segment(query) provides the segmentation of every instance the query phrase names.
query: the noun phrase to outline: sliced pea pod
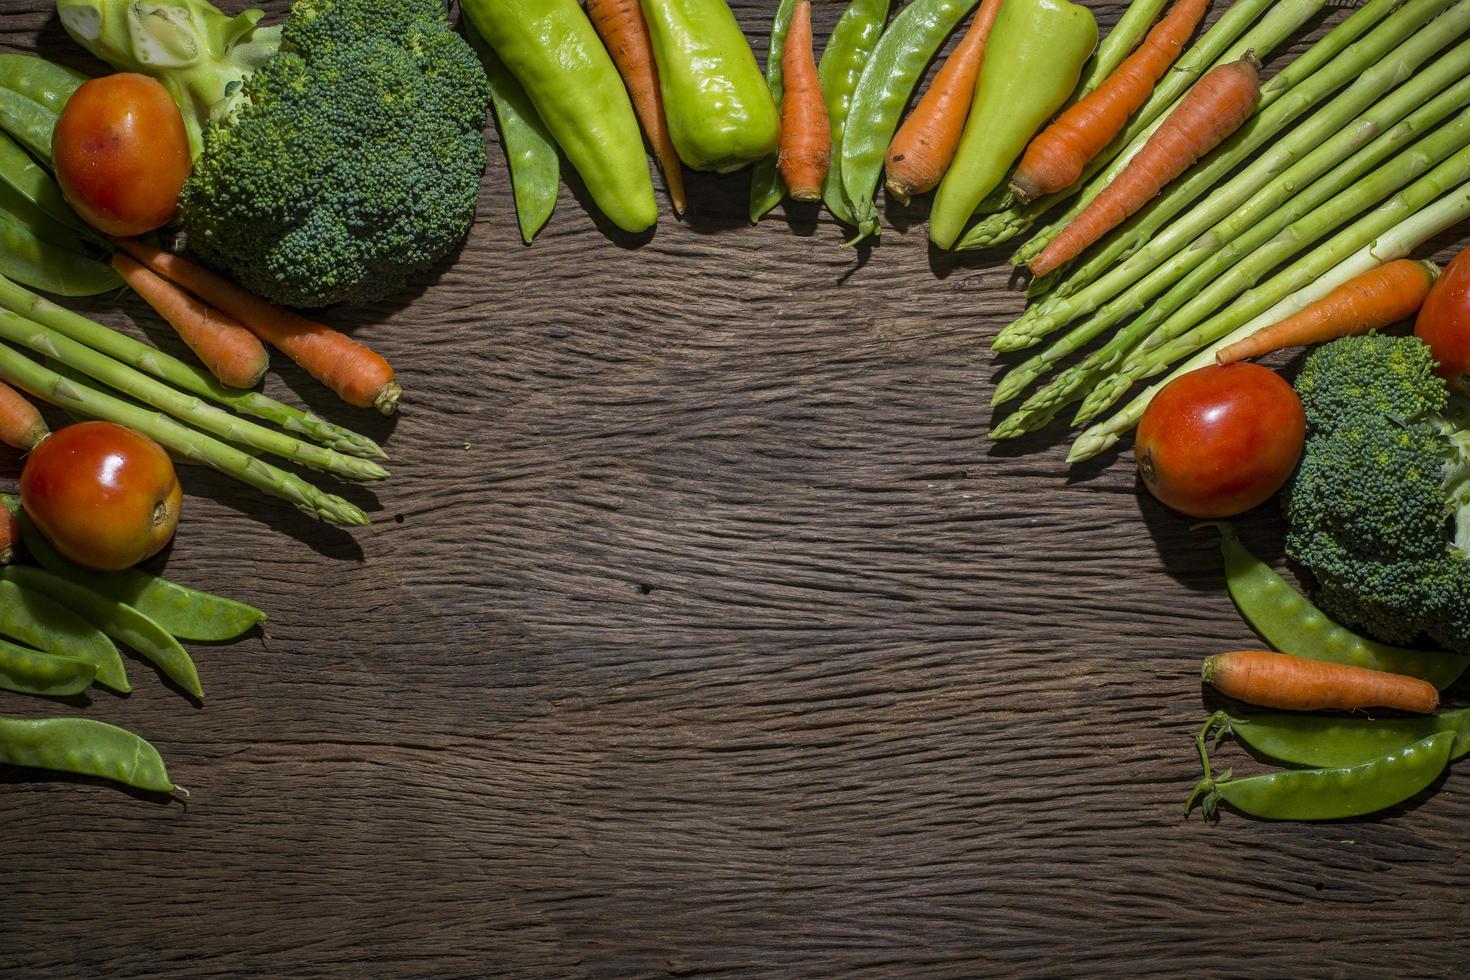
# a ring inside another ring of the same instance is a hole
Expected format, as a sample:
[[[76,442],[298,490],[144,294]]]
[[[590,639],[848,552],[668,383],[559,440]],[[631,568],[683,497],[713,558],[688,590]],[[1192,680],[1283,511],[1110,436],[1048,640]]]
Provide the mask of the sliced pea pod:
[[[98,777],[152,792],[171,792],[176,789],[158,752],[150,743],[126,729],[86,718],[61,718],[27,719],[0,718],[0,763]]]
[[[55,656],[0,640],[0,688],[22,694],[58,697],[78,694],[90,687],[95,678],[96,670],[94,665],[78,660]]]
[[[89,296],[120,289],[123,283],[109,265],[47,241],[39,236],[20,219],[0,208],[0,274],[36,289],[62,296]]]
[[[771,154],[757,162],[753,167],[750,192],[749,219],[753,225],[780,203],[786,194],[786,188],[777,167],[777,154]],[[780,0],[773,19],[765,69],[766,80],[777,109],[781,109],[784,96],[784,84],[782,74],[782,61],[785,42],[796,0]]]
[[[80,218],[65,200],[52,175],[10,138],[0,132],[0,180],[51,219],[85,236],[94,238],[95,234]]]
[[[126,645],[156,665],[175,683],[196,698],[202,699],[204,695],[193,660],[176,639],[154,621],[134,608],[39,568],[14,565],[0,568],[0,579],[47,596],[86,619],[111,638]]]
[[[823,50],[819,65],[819,78],[828,113],[831,136],[831,152],[829,168],[823,187],[823,200],[830,213],[845,226],[856,226],[857,222],[844,190],[841,175],[841,151],[854,92],[884,30],[891,0],[854,0],[839,19]]]
[[[41,105],[54,115],[58,115],[76,89],[88,79],[85,75],[40,57],[13,53],[0,54],[0,87],[9,89]]]
[[[914,0],[898,14],[876,44],[854,93],[841,148],[841,182],[860,232],[854,242],[879,233],[878,215],[874,199],[883,170],[885,155],[900,122],[901,115],[927,67],[948,36],[977,5],[980,0]]]
[[[520,232],[525,244],[530,244],[552,215],[558,198],[560,186],[560,157],[557,145],[523,87],[466,18],[461,22],[468,40],[479,56],[489,81],[492,103],[511,178]]]
[[[110,638],[86,620],[49,597],[0,578],[0,633],[42,652],[91,664],[96,670],[96,682],[123,693],[131,691],[121,656]]]
[[[41,104],[9,88],[0,87],[0,128],[11,135],[46,165],[51,166],[51,146],[52,134],[58,118],[57,114]]]
[[[190,588],[140,569],[101,573],[81,568],[58,553],[20,508],[18,499],[9,495],[2,500],[17,518],[25,548],[32,559],[58,577],[136,609],[181,641],[220,642],[236,639],[267,619],[267,613],[246,603]]]
[[[1438,732],[1452,731],[1456,736],[1450,759],[1457,759],[1470,752],[1470,709],[1459,709],[1428,716],[1373,718],[1290,713],[1266,713],[1237,716],[1221,711],[1212,716],[1208,728],[1216,740],[1230,734],[1259,753],[1288,764],[1318,768],[1344,768],[1362,764],[1413,744]]]

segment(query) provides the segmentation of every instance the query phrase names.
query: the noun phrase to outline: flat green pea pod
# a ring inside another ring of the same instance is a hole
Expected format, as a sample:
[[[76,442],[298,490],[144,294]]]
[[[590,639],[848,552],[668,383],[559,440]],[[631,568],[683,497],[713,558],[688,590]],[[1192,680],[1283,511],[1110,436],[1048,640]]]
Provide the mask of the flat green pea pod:
[[[696,170],[727,173],[752,163],[775,151],[780,137],[780,115],[750,47],[726,0],[641,0],[656,61],[670,136],[682,162]]]
[[[842,224],[855,228],[857,221],[842,185],[841,153],[854,92],[884,30],[891,0],[854,0],[839,19],[823,50],[819,65],[819,77],[828,113],[832,141],[831,158],[823,189],[823,200],[830,213]]]
[[[1300,713],[1264,713],[1236,716],[1217,710],[1207,726],[1207,737],[1217,741],[1229,734],[1259,753],[1288,764],[1316,768],[1344,768],[1361,764],[1408,746],[1441,731],[1454,732],[1456,736],[1450,759],[1458,759],[1470,751],[1470,709],[1459,709],[1426,716],[1376,718]]]
[[[92,685],[97,669],[91,664],[82,661],[55,656],[0,640],[0,689],[31,695],[61,697],[79,694]]]
[[[167,793],[177,790],[160,755],[152,745],[132,732],[103,722],[81,718],[16,719],[0,717],[0,764],[4,764],[98,777],[147,791]]]
[[[246,603],[192,589],[140,569],[103,573],[83,569],[59,554],[22,510],[17,497],[0,495],[0,500],[17,517],[25,550],[34,561],[60,578],[134,608],[158,624],[176,639],[201,642],[222,642],[236,639],[268,618],[265,612]]]
[[[1038,130],[1065,103],[1077,85],[1082,69],[1097,43],[1098,32],[1094,17],[1085,7],[1062,0],[1008,0],[1001,6],[988,41],[971,110],[952,164],[936,192],[930,217],[930,239],[941,248],[951,249],[983,200],[1000,186],[1015,161]]]
[[[27,590],[45,595],[89,621],[109,637],[126,645],[159,667],[169,679],[197,699],[204,697],[194,662],[177,640],[155,622],[134,608],[44,570],[29,566],[12,565],[0,569],[0,581],[7,581]]]
[[[51,141],[58,115],[39,103],[9,88],[0,87],[0,128],[16,139],[47,166],[51,166]]]
[[[1441,731],[1371,760],[1349,767],[1287,770],[1235,780],[1228,771],[1217,778],[1211,775],[1202,732],[1197,736],[1197,746],[1206,774],[1187,800],[1186,813],[1200,798],[1207,818],[1214,815],[1221,801],[1245,813],[1265,819],[1310,821],[1343,819],[1373,813],[1406,801],[1432,784],[1448,763],[1457,738],[1455,731]]]
[[[43,652],[91,664],[96,669],[96,682],[125,694],[131,690],[122,660],[111,639],[87,621],[47,596],[22,587],[11,581],[0,579],[0,634]]]
[[[1415,677],[1428,681],[1441,690],[1451,685],[1470,664],[1470,657],[1450,652],[1416,650],[1392,646],[1360,635],[1332,621],[1271,568],[1248,551],[1228,523],[1214,522],[1197,526],[1215,528],[1221,534],[1220,547],[1224,559],[1228,591],[1247,623],[1275,650],[1322,661],[1341,663]]]
[[[553,213],[559,193],[560,161],[556,144],[522,86],[470,23],[466,21],[464,28],[467,39],[480,58],[490,84],[492,103],[511,178],[520,232],[524,243],[529,245]]]
[[[95,239],[96,235],[80,218],[65,200],[54,178],[14,141],[0,132],[0,180],[22,198],[54,221],[78,233]]]
[[[69,98],[88,78],[83,74],[36,56],[11,53],[0,54],[0,87],[9,89],[43,106],[54,115],[59,115]]]
[[[87,248],[77,230],[53,218],[38,205],[18,190],[6,179],[0,176],[0,209],[10,220],[26,228],[42,240],[80,256],[88,256]]]
[[[786,188],[777,168],[777,156],[773,153],[763,158],[755,164],[752,174],[749,209],[749,220],[753,225],[780,203],[786,194]],[[766,61],[765,77],[772,98],[779,111],[784,95],[784,84],[781,65],[785,42],[796,0],[781,0],[774,15]]]
[[[110,266],[44,239],[13,214],[0,209],[0,275],[40,290],[62,296],[89,296],[120,289],[122,283]]]
[[[464,14],[522,86],[545,127],[579,175],[597,206],[618,227],[633,234],[645,231],[656,223],[658,213],[641,131],[622,80],[602,42],[576,0],[466,0],[461,5]]]

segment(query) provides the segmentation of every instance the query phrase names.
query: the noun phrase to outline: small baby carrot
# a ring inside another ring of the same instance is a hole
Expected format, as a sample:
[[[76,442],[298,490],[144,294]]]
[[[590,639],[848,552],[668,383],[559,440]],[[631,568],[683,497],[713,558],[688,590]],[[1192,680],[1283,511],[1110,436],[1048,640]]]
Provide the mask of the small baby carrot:
[[[781,133],[778,158],[778,169],[791,197],[800,201],[819,201],[830,163],[832,141],[828,114],[814,58],[810,1],[803,0],[794,8],[781,60],[784,91],[781,107]]]
[[[1329,709],[1344,710],[1378,707],[1430,714],[1438,706],[1438,691],[1427,681],[1376,670],[1279,653],[1256,651],[1240,651],[1220,654],[1205,659],[1202,669],[1203,680],[1226,696],[1255,705],[1286,710],[1308,711]]]
[[[33,448],[51,432],[37,409],[20,394],[7,384],[0,382],[0,440],[12,447],[27,451]]]

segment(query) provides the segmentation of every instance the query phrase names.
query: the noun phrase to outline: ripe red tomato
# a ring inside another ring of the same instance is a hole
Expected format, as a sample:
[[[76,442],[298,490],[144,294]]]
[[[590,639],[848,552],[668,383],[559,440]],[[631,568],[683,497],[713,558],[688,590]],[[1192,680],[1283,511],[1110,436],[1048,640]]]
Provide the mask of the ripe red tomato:
[[[1142,479],[1151,493],[1164,504],[1187,515],[1204,518],[1229,517],[1250,509],[1270,498],[1288,480],[1302,454],[1305,436],[1305,418],[1301,402],[1292,387],[1274,372],[1249,362],[1220,366],[1210,366],[1185,374],[1165,386],[1153,399],[1139,423],[1135,452]]]
[[[42,441],[28,456],[19,480],[22,508],[56,549],[76,563],[96,570],[113,571],[127,568],[157,553],[173,536],[181,506],[181,489],[169,456],[156,442],[128,428],[108,422],[85,422],[64,427]]]
[[[1447,267],[1432,287],[1418,315],[1415,326],[1415,335],[1429,346],[1438,364],[1436,371],[1449,385],[1464,394],[1470,395],[1470,248],[1459,254]]]
[[[160,227],[173,219],[182,187],[192,164],[183,118],[175,102],[160,82],[142,74],[120,73],[84,82],[68,100],[54,129],[52,146],[55,174],[67,201],[91,225],[111,235],[134,236]]]

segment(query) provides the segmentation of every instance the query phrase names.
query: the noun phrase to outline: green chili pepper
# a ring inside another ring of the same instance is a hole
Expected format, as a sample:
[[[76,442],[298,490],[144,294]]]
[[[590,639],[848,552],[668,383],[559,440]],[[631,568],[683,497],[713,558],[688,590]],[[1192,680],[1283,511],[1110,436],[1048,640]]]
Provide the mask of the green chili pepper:
[[[1358,765],[1346,767],[1288,770],[1233,780],[1229,771],[1218,777],[1212,777],[1205,745],[1205,730],[1195,738],[1205,774],[1186,802],[1186,813],[1200,797],[1207,817],[1214,814],[1221,800],[1247,814],[1267,819],[1288,820],[1333,820],[1370,814],[1406,801],[1432,784],[1448,763],[1457,738],[1454,731],[1442,731]]]
[[[640,128],[622,80],[601,41],[576,0],[467,0],[461,5],[465,15],[523,87],[545,127],[581,177],[595,203],[614,224],[625,231],[637,234],[655,225],[657,208]]]
[[[770,154],[756,163],[752,175],[750,195],[749,217],[752,224],[756,223],[786,196],[786,188],[777,168],[777,154]],[[781,0],[774,15],[766,61],[765,77],[772,98],[779,111],[784,95],[784,85],[781,65],[785,42],[796,0]]]
[[[15,138],[47,166],[51,166],[51,141],[58,115],[39,103],[28,98],[9,88],[0,87],[0,128]]]
[[[40,651],[69,659],[80,660],[95,667],[97,682],[124,694],[131,690],[121,658],[115,646],[108,637],[85,620],[48,597],[5,580],[0,580],[0,633]]]
[[[0,55],[0,87],[9,89],[41,105],[55,115],[59,115],[65,104],[78,87],[89,79],[85,75],[36,56],[7,53]]]
[[[140,569],[101,573],[82,569],[61,556],[39,531],[20,507],[18,498],[0,495],[0,501],[17,517],[25,550],[33,560],[56,576],[134,608],[158,624],[176,639],[205,642],[220,642],[235,639],[267,619],[266,613],[245,603],[192,589]]]
[[[0,207],[0,274],[37,289],[63,296],[89,296],[120,288],[122,283],[110,266],[42,239],[19,218]]]
[[[90,622],[108,636],[132,649],[159,667],[170,680],[197,699],[204,697],[195,665],[187,651],[163,628],[136,609],[49,572],[35,567],[14,565],[0,568],[0,579],[49,597]]]
[[[0,180],[50,219],[95,241],[97,234],[79,218],[66,201],[51,174],[10,138],[0,132]]]
[[[468,40],[479,56],[489,81],[492,101],[502,143],[511,177],[520,231],[524,244],[530,244],[553,213],[559,193],[560,163],[557,146],[524,89],[471,24],[467,20],[463,27]]]
[[[19,693],[43,696],[61,697],[78,694],[90,687],[95,677],[96,669],[91,663],[51,655],[0,640],[0,688]]]
[[[171,793],[176,789],[157,750],[142,738],[124,729],[94,720],[79,718],[22,719],[0,718],[0,763],[99,777],[148,791]]]
[[[897,129],[903,111],[930,61],[952,31],[977,4],[979,0],[914,0],[897,15],[877,43],[854,92],[841,147],[841,179],[846,200],[851,206],[859,234],[849,245],[880,232],[874,199],[882,172],[885,154]],[[1026,3],[1034,0],[1010,0],[1002,6],[1002,15],[1009,3]]]
[[[1470,657],[1448,652],[1415,650],[1391,646],[1362,636],[1332,621],[1266,564],[1255,557],[1243,546],[1229,523],[1218,522],[1201,525],[1216,528],[1221,534],[1220,547],[1225,563],[1228,590],[1245,620],[1275,650],[1313,659],[1354,665],[1423,679],[1442,689],[1453,683],[1470,664]]]
[[[853,0],[838,21],[824,47],[819,66],[819,77],[828,113],[832,142],[830,162],[823,189],[823,201],[833,217],[847,226],[856,226],[857,220],[843,188],[841,173],[841,151],[854,92],[884,30],[891,0]]]
[[[1002,184],[1010,168],[1037,130],[1063,105],[1076,87],[1083,67],[1096,45],[1098,34],[1095,19],[1085,7],[1062,0],[1008,0],[1001,6],[989,38],[971,110],[952,165],[936,192],[930,218],[930,239],[941,248],[952,248],[983,199]]]
[[[1408,746],[1438,732],[1452,731],[1456,736],[1450,759],[1458,759],[1470,751],[1470,709],[1460,709],[1427,716],[1375,718],[1297,713],[1266,713],[1234,716],[1225,711],[1216,711],[1206,728],[1215,741],[1230,734],[1261,754],[1288,764],[1318,768],[1343,768],[1361,764]]]
[[[695,170],[729,172],[759,160],[778,148],[781,118],[749,45],[726,0],[641,0],[656,61],[670,135],[682,161]]]

